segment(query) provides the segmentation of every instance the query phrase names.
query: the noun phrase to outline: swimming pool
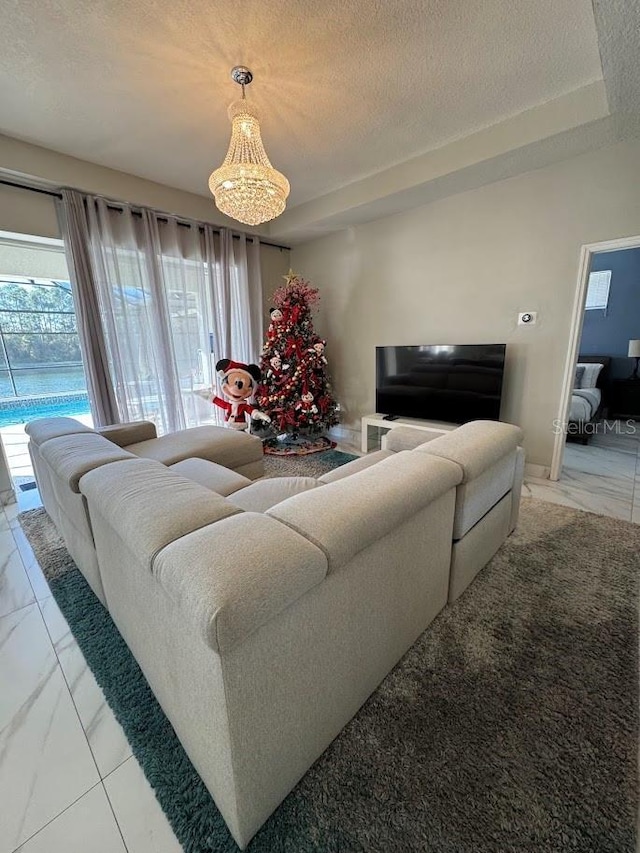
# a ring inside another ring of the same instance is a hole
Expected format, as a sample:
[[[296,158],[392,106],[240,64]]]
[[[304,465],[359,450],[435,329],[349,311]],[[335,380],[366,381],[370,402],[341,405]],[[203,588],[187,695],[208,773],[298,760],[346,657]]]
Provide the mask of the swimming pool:
[[[41,397],[54,397],[73,393],[77,394],[86,393],[87,383],[82,366],[66,366],[52,365],[48,367],[42,365],[34,368],[22,367],[13,369],[10,376],[7,368],[0,366],[0,401],[4,401],[16,396],[20,398]]]
[[[60,416],[69,416],[89,414],[90,410],[87,392],[18,398],[0,400],[0,427],[4,427],[28,422],[36,418]]]

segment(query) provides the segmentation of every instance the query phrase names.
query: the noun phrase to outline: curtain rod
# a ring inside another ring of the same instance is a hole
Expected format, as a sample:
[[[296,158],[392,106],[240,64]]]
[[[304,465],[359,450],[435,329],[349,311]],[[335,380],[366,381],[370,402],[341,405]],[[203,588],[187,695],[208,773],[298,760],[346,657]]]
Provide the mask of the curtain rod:
[[[62,199],[61,191],[49,190],[31,186],[16,181],[12,181],[0,178],[0,185],[5,185],[32,192],[47,195],[55,198]],[[290,247],[277,244],[258,238],[259,244],[268,246],[282,250],[290,250]],[[107,202],[107,205],[110,209],[122,212],[123,208],[118,204],[114,202]],[[177,221],[177,224],[182,227],[190,227],[190,223]],[[141,216],[140,211],[132,210],[133,215]],[[159,221],[167,222],[168,220],[160,215]],[[218,234],[221,232],[214,227],[214,233]],[[257,236],[255,235],[245,235],[248,236]],[[237,236],[233,239],[239,239]]]

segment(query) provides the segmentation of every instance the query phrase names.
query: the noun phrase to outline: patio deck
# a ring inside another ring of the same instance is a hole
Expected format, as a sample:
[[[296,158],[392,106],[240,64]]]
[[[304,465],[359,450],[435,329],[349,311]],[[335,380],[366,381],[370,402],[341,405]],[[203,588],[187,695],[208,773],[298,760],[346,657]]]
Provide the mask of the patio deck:
[[[0,428],[0,438],[4,447],[11,475],[18,492],[20,483],[24,483],[33,480],[34,473],[27,447],[28,443],[28,437],[25,431],[25,423],[20,423]],[[82,424],[92,427],[93,423],[91,414],[81,414],[72,416]]]

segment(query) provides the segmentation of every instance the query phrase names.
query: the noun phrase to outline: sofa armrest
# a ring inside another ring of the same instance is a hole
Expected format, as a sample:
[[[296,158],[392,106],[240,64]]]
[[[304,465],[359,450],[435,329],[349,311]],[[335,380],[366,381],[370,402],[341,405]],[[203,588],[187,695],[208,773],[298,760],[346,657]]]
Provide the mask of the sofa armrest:
[[[96,429],[99,434],[121,447],[125,447],[131,444],[156,438],[157,432],[155,424],[149,421],[142,420],[121,424],[110,425]]]
[[[460,482],[462,474],[459,466],[446,460],[430,457],[425,454],[406,451],[389,456],[373,466],[337,481],[287,499],[268,510],[267,514],[278,519],[317,545],[327,556],[330,571],[334,571],[349,562],[356,554],[396,529],[407,520]]]
[[[416,453],[435,456],[455,462],[461,467],[463,474],[462,482],[466,483],[478,477],[495,465],[504,457],[514,453],[523,438],[522,430],[515,425],[494,421],[472,421],[451,432],[417,448]]]
[[[183,615],[185,622],[194,626],[211,648],[220,653],[228,652],[263,625],[276,617],[308,591],[322,582],[327,573],[327,560],[321,551],[289,528],[262,514],[254,513],[241,513],[200,529],[173,542],[158,553],[154,560],[153,571],[156,579]]]

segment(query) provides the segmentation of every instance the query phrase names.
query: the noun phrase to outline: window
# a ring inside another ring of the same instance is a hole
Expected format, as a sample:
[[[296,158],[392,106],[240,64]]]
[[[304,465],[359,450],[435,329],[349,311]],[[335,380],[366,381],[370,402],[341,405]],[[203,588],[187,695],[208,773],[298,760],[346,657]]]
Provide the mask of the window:
[[[608,304],[611,276],[611,270],[606,271],[592,272],[589,276],[586,301],[585,310],[593,310],[595,309],[606,310]]]
[[[69,282],[13,276],[0,276],[0,397],[28,397],[65,392],[86,391],[86,386],[79,345],[73,301]]]

